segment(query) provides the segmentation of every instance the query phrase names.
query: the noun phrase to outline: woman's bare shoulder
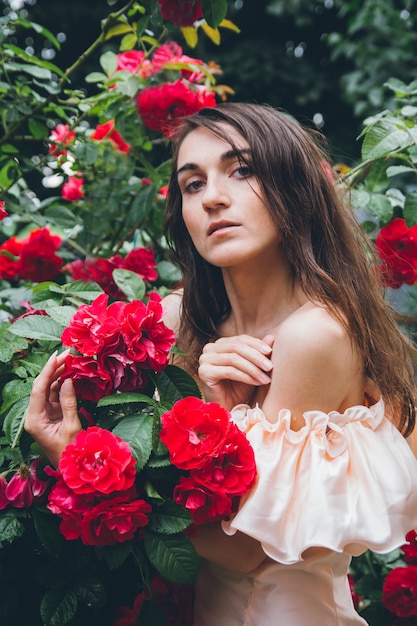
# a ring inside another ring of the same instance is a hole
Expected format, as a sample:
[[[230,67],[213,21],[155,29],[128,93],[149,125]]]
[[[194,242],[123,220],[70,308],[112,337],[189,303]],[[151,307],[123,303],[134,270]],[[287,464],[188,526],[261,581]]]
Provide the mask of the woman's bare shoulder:
[[[182,299],[183,291],[179,289],[172,292],[163,298],[161,302],[164,312],[163,320],[165,324],[175,332],[179,331],[180,322]]]

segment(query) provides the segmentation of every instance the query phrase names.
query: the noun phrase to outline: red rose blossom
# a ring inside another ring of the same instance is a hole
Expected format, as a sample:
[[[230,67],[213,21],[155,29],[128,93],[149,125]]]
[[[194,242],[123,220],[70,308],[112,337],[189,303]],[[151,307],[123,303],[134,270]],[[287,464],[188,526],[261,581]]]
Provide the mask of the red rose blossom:
[[[63,147],[74,142],[75,138],[75,132],[71,130],[69,124],[58,124],[55,129],[51,133],[50,140],[54,142],[49,146],[49,152],[55,156],[65,155],[68,151]]]
[[[110,120],[102,125],[97,125],[94,132],[90,136],[91,139],[98,140],[107,140],[111,141],[118,151],[125,153],[130,152],[130,146],[126,143],[118,132],[115,128],[115,124],[114,120]]]
[[[69,354],[65,360],[65,367],[60,379],[61,384],[66,378],[71,378],[76,395],[81,399],[97,402],[104,397],[110,395],[114,390],[113,380],[109,372],[104,369],[100,362],[92,357]]]
[[[164,135],[169,138],[172,134],[180,118],[194,113],[205,107],[214,107],[216,103],[214,92],[207,92],[203,87],[199,87],[192,88],[189,84],[182,80],[178,80],[172,83],[165,83],[160,85],[149,87],[140,92],[137,98],[137,103],[138,111],[143,120],[144,124],[154,131],[159,131]]]
[[[151,62],[145,57],[145,53],[143,51],[135,50],[131,50],[117,54],[117,64],[116,71],[127,71],[132,74],[138,74],[146,79],[151,73]]]
[[[191,471],[191,476],[195,481],[214,492],[223,491],[230,495],[237,496],[244,495],[254,483],[256,476],[256,464],[253,449],[243,432],[239,430],[235,424],[231,423],[225,442],[217,456],[212,458],[201,468]]]
[[[201,484],[196,482],[193,477],[181,477],[179,484],[175,486],[173,494],[174,501],[188,510],[195,524],[206,524],[221,519],[225,519],[231,514],[233,502],[232,498],[222,491],[213,492]]]
[[[401,548],[404,554],[404,559],[408,564],[417,565],[417,532],[414,530],[412,530],[406,534],[406,541],[409,543],[404,545]]]
[[[3,208],[5,207],[5,203],[4,201],[0,201],[0,221],[2,221],[8,214],[6,210]]]
[[[389,611],[400,617],[404,617],[417,616],[417,566],[411,565],[407,567],[397,567],[391,570],[386,577],[383,585],[382,596],[382,603]]]
[[[152,511],[151,505],[143,500],[138,499],[134,500],[130,500],[126,495],[120,495],[98,503],[85,511],[81,521],[81,540],[86,545],[96,545],[101,546],[112,545],[133,539],[135,534],[138,529],[146,526],[149,522],[148,514]]]
[[[101,287],[106,294],[115,299],[121,299],[125,298],[125,294],[119,289],[112,276],[113,271],[123,267],[123,259],[119,254],[109,258],[94,258],[82,260],[78,259],[65,266],[64,269],[69,271],[73,280],[82,280],[88,282],[95,282]]]
[[[22,279],[38,282],[54,279],[60,271],[63,261],[56,253],[62,241],[60,236],[51,234],[48,228],[44,227],[31,232],[29,236],[21,242],[21,246],[19,256],[18,273]]]
[[[127,303],[125,309],[125,317],[121,328],[127,347],[127,355],[137,362],[142,363],[143,367],[152,369],[157,373],[168,365],[169,353],[175,341],[175,333],[162,322],[163,310],[160,302],[150,299],[147,305],[138,300]]]
[[[0,476],[0,510],[4,509],[9,503],[9,500],[6,495],[7,482],[5,477],[4,476]]]
[[[0,278],[9,281],[18,280],[20,277],[18,272],[19,268],[19,257],[22,246],[22,242],[17,239],[17,237],[13,236],[0,245]]]
[[[157,73],[164,69],[168,69],[175,64],[192,64],[196,66],[200,66],[204,64],[200,59],[192,58],[184,54],[182,49],[175,41],[168,41],[155,50],[152,56],[152,65],[153,73]],[[195,83],[199,82],[205,77],[203,72],[191,69],[181,68],[181,76],[190,82]]]
[[[109,296],[105,294],[101,294],[89,305],[81,305],[77,311],[71,319],[69,326],[62,332],[61,339],[63,345],[70,347],[75,346],[79,352],[86,356],[90,356],[97,355],[104,346],[116,342],[120,332],[120,327],[123,321],[125,313],[125,303],[116,301],[107,306]]]
[[[83,190],[84,180],[82,177],[70,176],[67,182],[63,184],[62,191],[62,197],[73,202],[77,201],[85,195]]]
[[[135,460],[127,443],[110,431],[97,427],[90,427],[79,432],[74,442],[66,447],[59,462],[59,469],[66,484],[77,494],[101,493],[108,494],[114,491],[120,491],[128,489],[133,485],[136,477]]]
[[[130,251],[126,256],[123,262],[123,268],[137,273],[144,280],[152,282],[156,280],[158,276],[156,268],[157,264],[154,255],[153,250],[142,247],[138,247]]]
[[[211,458],[217,455],[224,445],[229,428],[230,414],[217,403],[205,402],[196,397],[190,396],[176,402],[170,411],[165,412],[161,417],[162,428],[160,432],[160,439],[167,446],[172,464],[181,469],[190,470],[202,467]]]
[[[53,486],[49,494],[47,508],[53,513],[61,517],[60,530],[65,539],[70,540],[78,539],[81,534],[81,522],[84,514],[87,509],[91,508],[94,497],[90,494],[76,494],[67,486],[59,472],[49,472],[59,479]]]
[[[25,466],[21,466],[17,472],[12,477],[8,483],[5,491],[5,495],[8,501],[16,508],[26,508],[38,503],[42,502],[44,496],[50,485],[49,479],[45,480],[39,478],[37,474],[37,469],[40,463],[44,463],[40,457],[30,463],[29,467]]]
[[[162,18],[171,22],[178,27],[191,26],[196,21],[203,17],[203,14],[200,0],[158,0],[159,5]]]
[[[383,276],[384,284],[395,289],[400,287],[403,284],[414,284],[417,280],[417,225],[408,228],[403,218],[395,218],[382,229],[378,235],[375,243],[377,252],[382,261],[381,268]]]

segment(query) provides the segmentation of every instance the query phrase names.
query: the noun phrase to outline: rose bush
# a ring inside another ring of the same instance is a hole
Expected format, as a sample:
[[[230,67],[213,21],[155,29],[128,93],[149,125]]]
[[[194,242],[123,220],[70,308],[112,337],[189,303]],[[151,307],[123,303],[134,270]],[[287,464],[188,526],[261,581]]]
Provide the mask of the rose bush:
[[[131,0],[102,20],[99,38],[66,70],[25,51],[24,42],[28,28],[58,50],[60,45],[53,33],[13,11],[1,18],[0,92],[2,100],[0,153],[0,377],[2,393],[0,447],[0,623],[57,626],[160,624],[185,626],[191,622],[192,586],[197,567],[196,556],[184,531],[194,525],[228,515],[256,476],[253,455],[242,434],[232,427],[220,407],[202,405],[194,380],[167,362],[175,338],[161,323],[160,300],[181,278],[167,256],[163,230],[163,204],[169,172],[168,138],[178,117],[211,105],[233,93],[230,87],[218,83],[220,67],[184,53],[183,46],[194,47],[202,32],[218,45],[221,28],[238,29],[226,18],[227,0],[180,1],[152,0],[141,5]],[[348,192],[379,255],[386,294],[407,292],[399,307],[414,324],[416,267],[414,234],[417,221],[416,168],[417,88],[393,79],[386,86],[396,95],[398,107],[365,120],[361,163],[334,179]],[[62,343],[70,347],[65,374],[75,381],[87,445],[84,458],[77,447],[66,450],[58,470],[49,469],[41,451],[22,428],[33,379],[54,349],[62,349]],[[385,556],[368,554],[353,561],[351,583],[356,605],[373,626],[417,624],[412,604],[405,601],[414,585],[415,535],[402,550]],[[93,53],[100,53],[98,70],[89,73],[81,90],[69,81]],[[89,436],[101,441],[99,457],[93,459]],[[93,492],[79,493],[77,487],[89,484]],[[158,437],[161,421],[166,445]],[[410,571],[390,575],[398,567]]]

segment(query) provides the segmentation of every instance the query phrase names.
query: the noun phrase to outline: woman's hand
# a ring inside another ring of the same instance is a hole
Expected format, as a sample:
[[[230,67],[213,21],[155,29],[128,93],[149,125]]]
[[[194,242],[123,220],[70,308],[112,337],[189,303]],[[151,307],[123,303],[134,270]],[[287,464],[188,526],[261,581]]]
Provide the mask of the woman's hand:
[[[42,448],[52,463],[57,467],[62,453],[66,446],[74,440],[77,434],[81,429],[81,424],[77,411],[77,400],[71,379],[64,380],[59,390],[58,380],[63,371],[67,351],[59,355],[53,354],[48,360],[43,369],[34,381],[25,420],[25,429]]]
[[[216,402],[228,410],[232,409],[237,403],[248,403],[255,388],[261,385],[266,385],[270,383],[269,373],[273,366],[270,358],[274,337],[270,335],[265,336],[262,340],[246,335],[221,338],[216,341],[205,345],[199,360],[198,375],[202,384],[204,397],[206,401]]]

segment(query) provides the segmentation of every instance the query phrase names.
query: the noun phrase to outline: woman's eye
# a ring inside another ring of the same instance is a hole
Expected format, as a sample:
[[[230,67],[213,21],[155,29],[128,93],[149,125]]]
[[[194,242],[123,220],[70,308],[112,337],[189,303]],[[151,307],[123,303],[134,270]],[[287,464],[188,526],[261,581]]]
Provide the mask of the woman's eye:
[[[197,191],[201,189],[203,185],[203,181],[199,180],[195,180],[188,183],[184,186],[184,193],[192,193]]]
[[[240,165],[234,172],[235,175],[240,178],[246,178],[254,174],[252,170],[250,166],[245,165]]]

